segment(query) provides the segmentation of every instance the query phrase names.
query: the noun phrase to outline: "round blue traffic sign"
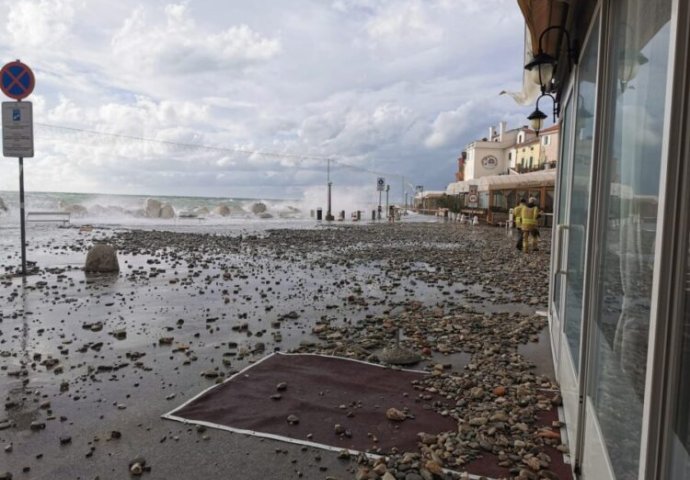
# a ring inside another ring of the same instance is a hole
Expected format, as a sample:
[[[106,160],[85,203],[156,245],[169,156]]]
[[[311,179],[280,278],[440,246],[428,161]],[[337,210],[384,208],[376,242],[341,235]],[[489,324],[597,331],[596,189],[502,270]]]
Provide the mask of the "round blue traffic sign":
[[[6,64],[0,71],[0,90],[7,96],[16,100],[20,100],[30,95],[34,89],[35,83],[35,78],[33,73],[29,67],[18,60]]]

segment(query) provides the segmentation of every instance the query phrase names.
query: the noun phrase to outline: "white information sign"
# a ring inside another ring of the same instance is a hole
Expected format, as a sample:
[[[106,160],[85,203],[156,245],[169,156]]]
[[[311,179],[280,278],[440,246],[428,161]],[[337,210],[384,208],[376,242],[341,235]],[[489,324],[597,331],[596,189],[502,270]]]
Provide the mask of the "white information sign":
[[[385,184],[385,180],[383,177],[379,177],[377,180],[377,191],[384,191]]]
[[[8,157],[34,157],[32,102],[2,102],[2,127],[3,149],[3,156]]]

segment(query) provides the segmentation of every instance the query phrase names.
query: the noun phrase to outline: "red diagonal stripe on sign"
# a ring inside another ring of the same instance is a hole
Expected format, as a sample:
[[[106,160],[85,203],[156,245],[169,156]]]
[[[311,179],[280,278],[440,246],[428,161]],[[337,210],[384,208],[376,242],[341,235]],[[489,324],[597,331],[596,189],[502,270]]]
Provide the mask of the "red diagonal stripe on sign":
[[[13,81],[6,87],[8,91],[16,85],[21,89],[25,91],[28,88],[21,83],[20,82],[21,78],[28,74],[27,70],[22,70],[20,74],[16,77],[8,68],[5,72]]]

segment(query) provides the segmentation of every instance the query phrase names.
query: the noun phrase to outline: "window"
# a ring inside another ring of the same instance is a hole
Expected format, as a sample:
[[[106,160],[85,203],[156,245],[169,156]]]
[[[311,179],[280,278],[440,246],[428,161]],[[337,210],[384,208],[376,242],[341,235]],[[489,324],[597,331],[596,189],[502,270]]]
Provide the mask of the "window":
[[[689,244],[686,262],[685,316],[682,320],[683,332],[678,340],[681,345],[681,367],[678,376],[675,380],[678,391],[675,410],[675,421],[671,433],[672,437],[671,446],[672,451],[671,472],[672,478],[690,478],[690,383],[686,380],[690,374],[690,246]]]
[[[549,135],[542,137],[542,145],[546,146],[550,144],[550,137]]]
[[[509,152],[508,155],[508,160],[512,160],[512,152]]]
[[[616,478],[621,479],[637,478],[642,424],[655,251],[659,191],[666,98],[666,84],[670,39],[671,0],[622,0],[612,3],[612,45],[611,58],[623,58],[626,62],[634,51],[635,70],[620,68],[612,69],[613,77],[604,90],[610,102],[610,124],[604,126],[603,175],[602,209],[606,214],[596,241],[602,248],[597,277],[597,309],[593,319],[595,360],[591,367],[593,389],[589,392]]]

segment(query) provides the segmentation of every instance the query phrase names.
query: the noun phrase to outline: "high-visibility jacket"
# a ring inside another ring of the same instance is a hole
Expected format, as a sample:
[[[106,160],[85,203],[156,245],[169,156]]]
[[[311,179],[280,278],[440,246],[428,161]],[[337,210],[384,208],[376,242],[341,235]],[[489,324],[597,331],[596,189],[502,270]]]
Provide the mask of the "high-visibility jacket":
[[[531,230],[537,227],[538,223],[539,209],[536,205],[531,207],[527,206],[523,206],[520,213],[521,215],[521,225],[523,230]]]
[[[514,220],[516,226],[519,227],[521,226],[523,208],[526,206],[522,204],[518,204],[513,210]]]

